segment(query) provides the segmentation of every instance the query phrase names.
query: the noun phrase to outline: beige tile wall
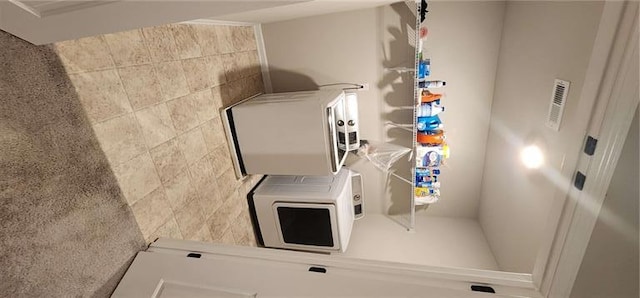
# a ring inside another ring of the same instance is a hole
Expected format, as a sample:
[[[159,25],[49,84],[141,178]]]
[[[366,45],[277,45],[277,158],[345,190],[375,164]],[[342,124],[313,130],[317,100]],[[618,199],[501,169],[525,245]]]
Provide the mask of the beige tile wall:
[[[53,45],[65,67],[92,124],[95,132],[118,180],[121,189],[133,211],[144,237],[149,241],[161,236],[174,238],[218,242],[243,245],[255,245],[245,198],[246,193],[257,181],[259,177],[251,177],[243,182],[237,181],[234,175],[225,135],[219,115],[220,108],[263,91],[253,27],[172,24],[62,42]]]

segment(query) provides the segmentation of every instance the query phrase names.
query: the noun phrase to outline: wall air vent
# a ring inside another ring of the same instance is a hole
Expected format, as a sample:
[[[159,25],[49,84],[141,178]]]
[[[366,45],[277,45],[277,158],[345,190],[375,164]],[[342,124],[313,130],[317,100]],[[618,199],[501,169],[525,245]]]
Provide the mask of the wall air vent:
[[[564,108],[566,103],[567,95],[569,91],[570,82],[562,80],[556,79],[554,85],[547,120],[546,125],[551,128],[557,131],[559,130],[560,125],[563,114]]]

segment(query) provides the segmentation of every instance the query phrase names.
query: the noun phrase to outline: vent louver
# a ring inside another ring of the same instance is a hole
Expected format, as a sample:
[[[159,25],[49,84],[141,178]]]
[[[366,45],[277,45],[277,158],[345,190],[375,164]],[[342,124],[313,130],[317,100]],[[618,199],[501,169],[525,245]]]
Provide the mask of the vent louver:
[[[554,130],[558,131],[560,126],[566,101],[567,95],[569,91],[570,82],[562,80],[556,79],[554,84],[546,125]]]

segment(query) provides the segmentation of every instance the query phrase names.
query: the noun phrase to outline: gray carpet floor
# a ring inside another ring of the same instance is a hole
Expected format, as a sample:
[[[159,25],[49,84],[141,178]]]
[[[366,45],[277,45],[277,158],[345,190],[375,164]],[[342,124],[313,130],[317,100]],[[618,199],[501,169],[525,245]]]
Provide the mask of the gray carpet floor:
[[[93,132],[87,117],[60,61],[49,46],[35,46],[0,30],[0,281],[0,297],[44,297],[79,296],[104,297],[110,295],[137,252],[144,249],[144,240],[114,176]]]

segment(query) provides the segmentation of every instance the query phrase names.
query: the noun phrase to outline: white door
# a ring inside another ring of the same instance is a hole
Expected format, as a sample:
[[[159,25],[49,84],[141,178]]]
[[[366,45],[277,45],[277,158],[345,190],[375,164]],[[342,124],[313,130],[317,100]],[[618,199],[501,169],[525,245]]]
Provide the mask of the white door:
[[[471,283],[433,280],[422,277],[418,279],[400,274],[387,274],[334,265],[309,264],[302,261],[307,253],[259,248],[223,246],[189,241],[167,240],[160,240],[147,251],[139,253],[112,296],[115,297],[276,297],[288,296],[293,297],[312,296],[323,297],[346,296],[385,297],[395,296],[410,297],[486,297],[491,294],[471,291]],[[494,297],[506,297],[512,295],[501,295],[497,293]]]

